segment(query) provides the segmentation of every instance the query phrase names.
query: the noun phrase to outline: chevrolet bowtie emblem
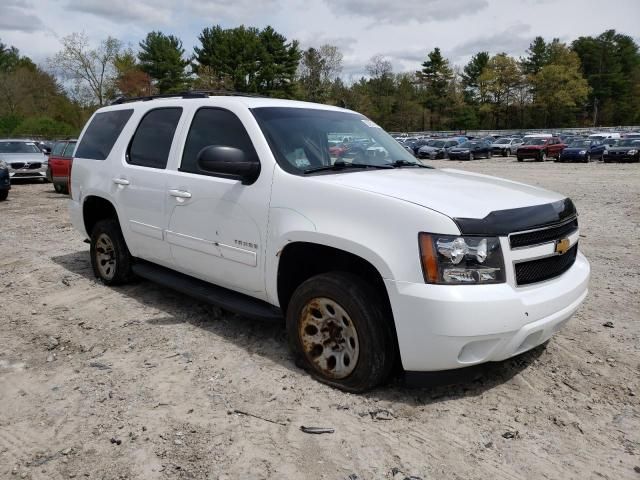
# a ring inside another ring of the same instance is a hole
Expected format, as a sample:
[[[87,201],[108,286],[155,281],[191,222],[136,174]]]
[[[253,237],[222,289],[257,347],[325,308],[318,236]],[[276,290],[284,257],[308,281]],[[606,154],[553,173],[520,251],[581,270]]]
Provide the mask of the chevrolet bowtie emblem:
[[[555,246],[555,252],[560,255],[564,254],[569,250],[570,246],[570,242],[568,238],[564,238],[556,241]]]

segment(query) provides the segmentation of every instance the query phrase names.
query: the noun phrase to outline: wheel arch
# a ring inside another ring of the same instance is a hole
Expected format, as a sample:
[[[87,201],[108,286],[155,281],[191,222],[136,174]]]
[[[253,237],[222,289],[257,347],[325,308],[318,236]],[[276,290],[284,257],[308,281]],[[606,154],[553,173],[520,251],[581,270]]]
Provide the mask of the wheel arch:
[[[91,195],[86,197],[85,196],[82,206],[82,212],[84,227],[88,237],[90,237],[95,224],[99,221],[109,218],[113,218],[119,221],[119,217],[114,204],[109,200],[103,197],[95,195]]]

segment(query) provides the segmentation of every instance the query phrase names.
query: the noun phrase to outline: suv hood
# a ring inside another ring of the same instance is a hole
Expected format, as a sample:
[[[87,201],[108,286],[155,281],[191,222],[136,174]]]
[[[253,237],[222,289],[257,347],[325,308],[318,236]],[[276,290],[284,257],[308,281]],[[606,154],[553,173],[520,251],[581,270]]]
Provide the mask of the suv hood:
[[[493,211],[517,208],[551,203],[565,198],[563,195],[520,183],[494,177],[452,169],[435,169],[400,168],[392,170],[361,171],[331,175],[320,175],[313,177],[314,180],[379,194],[420,205],[444,214],[452,218],[483,218]]]

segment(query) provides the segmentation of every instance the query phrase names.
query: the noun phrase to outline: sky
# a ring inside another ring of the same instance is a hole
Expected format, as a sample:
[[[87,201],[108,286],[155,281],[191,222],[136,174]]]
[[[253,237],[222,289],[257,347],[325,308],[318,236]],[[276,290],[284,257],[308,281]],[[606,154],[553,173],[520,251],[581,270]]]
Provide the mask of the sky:
[[[84,31],[95,44],[108,36],[116,37],[135,49],[147,32],[154,30],[180,37],[188,55],[198,43],[197,37],[204,27],[219,24],[226,28],[244,25],[262,28],[270,25],[289,39],[297,39],[303,48],[327,43],[339,46],[344,56],[343,79],[354,80],[365,74],[365,66],[372,56],[379,54],[391,61],[395,72],[416,71],[433,47],[439,47],[454,65],[463,66],[478,50],[522,56],[536,34],[548,40],[557,37],[566,42],[585,35],[596,35],[608,29],[631,35],[640,44],[640,0],[406,0],[402,1],[380,0],[181,0],[0,0],[0,42],[14,46],[37,63],[43,64],[60,49],[60,38],[74,32]]]

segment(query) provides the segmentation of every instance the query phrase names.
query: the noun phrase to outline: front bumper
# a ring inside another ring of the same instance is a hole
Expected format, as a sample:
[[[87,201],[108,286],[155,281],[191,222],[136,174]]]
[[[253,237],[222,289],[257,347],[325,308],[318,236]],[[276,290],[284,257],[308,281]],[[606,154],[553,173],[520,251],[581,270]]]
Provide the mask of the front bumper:
[[[470,152],[462,153],[449,152],[448,156],[450,160],[468,160],[470,159],[471,153]]]
[[[579,252],[575,262],[567,272],[553,279],[524,287],[516,287],[509,283],[490,285],[463,285],[457,286],[433,285],[385,280],[393,311],[403,369],[410,371],[432,371],[453,369],[491,361],[503,360],[527,351],[547,341],[574,313],[587,295],[590,267],[586,258]]]
[[[603,161],[608,163],[611,162],[638,162],[640,159],[640,154],[630,155],[625,153],[617,154],[613,154],[609,153],[604,155],[603,156]]]
[[[517,157],[520,158],[533,158],[537,159],[540,158],[543,152],[542,150],[518,150],[517,153]]]
[[[587,159],[587,154],[571,153],[565,153],[563,152],[560,156],[560,160],[562,161],[573,162],[583,162]]]
[[[36,179],[47,178],[47,171],[48,165],[44,162],[40,167],[35,169],[27,168],[15,169],[10,167],[9,172],[10,178],[15,179]]]

